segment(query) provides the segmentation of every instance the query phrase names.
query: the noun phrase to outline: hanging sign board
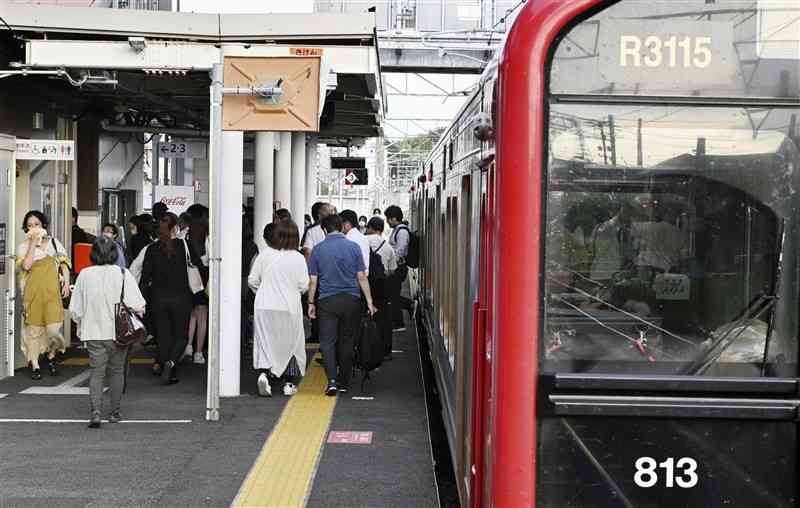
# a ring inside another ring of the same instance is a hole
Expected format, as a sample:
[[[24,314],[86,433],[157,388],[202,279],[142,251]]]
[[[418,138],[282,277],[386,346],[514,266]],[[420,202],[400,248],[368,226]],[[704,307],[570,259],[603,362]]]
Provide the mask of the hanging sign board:
[[[179,215],[187,210],[190,206],[194,204],[194,186],[155,186],[154,195],[154,203],[159,202],[166,204],[170,212]]]
[[[17,160],[41,160],[70,161],[74,160],[75,148],[74,141],[44,140],[37,140],[21,139],[17,138],[15,156]]]
[[[207,143],[200,141],[189,141],[178,139],[171,140],[173,141],[159,143],[158,149],[160,157],[171,159],[207,159]]]
[[[368,185],[368,174],[364,157],[331,157],[330,162],[331,169],[336,170],[344,170],[344,180],[347,185]]]
[[[242,95],[228,94],[224,95],[222,108],[223,130],[242,131],[310,131],[315,132],[319,130],[320,78],[320,56],[287,56],[282,57],[224,57],[224,88],[271,87],[279,88],[281,93],[274,95]],[[294,48],[293,54],[298,54],[298,48]]]

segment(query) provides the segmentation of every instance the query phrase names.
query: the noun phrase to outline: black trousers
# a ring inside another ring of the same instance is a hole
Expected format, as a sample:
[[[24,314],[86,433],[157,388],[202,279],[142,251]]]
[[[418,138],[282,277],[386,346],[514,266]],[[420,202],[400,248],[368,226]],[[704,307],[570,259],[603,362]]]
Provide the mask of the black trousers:
[[[158,355],[157,360],[159,364],[164,365],[166,361],[171,360],[177,363],[181,359],[188,340],[188,329],[192,308],[192,296],[188,293],[161,292],[156,290],[153,294],[153,305],[152,314],[158,340]]]
[[[395,272],[387,278],[387,286],[391,320],[393,327],[398,328],[404,326],[402,311],[404,309],[411,310],[413,303],[411,300],[401,296],[402,286],[407,276],[408,268],[404,265],[400,265]]]
[[[329,381],[336,380],[338,387],[348,387],[352,373],[353,366],[355,337],[359,326],[361,310],[360,297],[345,293],[341,293],[318,300],[317,306],[317,317],[319,324],[319,332],[320,348],[327,377]]]

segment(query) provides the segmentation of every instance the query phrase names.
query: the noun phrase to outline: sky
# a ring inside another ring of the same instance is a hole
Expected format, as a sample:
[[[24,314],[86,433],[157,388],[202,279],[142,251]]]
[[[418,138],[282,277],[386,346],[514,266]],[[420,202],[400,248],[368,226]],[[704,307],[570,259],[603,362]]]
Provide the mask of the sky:
[[[178,0],[181,12],[214,13],[308,13],[313,12],[313,0],[193,0]]]

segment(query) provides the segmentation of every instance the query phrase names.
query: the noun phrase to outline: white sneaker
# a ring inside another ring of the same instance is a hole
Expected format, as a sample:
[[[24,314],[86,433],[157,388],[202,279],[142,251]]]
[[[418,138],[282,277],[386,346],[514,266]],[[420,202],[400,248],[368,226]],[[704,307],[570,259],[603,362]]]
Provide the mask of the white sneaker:
[[[259,395],[266,397],[271,397],[272,395],[271,387],[267,376],[264,372],[259,377],[257,383]]]
[[[206,361],[202,353],[203,352],[195,352],[193,356],[193,363],[196,364],[204,364],[207,362]]]
[[[299,391],[298,390],[297,386],[292,383],[285,383],[283,388],[283,392],[285,396],[290,396],[297,393]]]
[[[193,348],[191,344],[188,344],[185,349],[183,355],[183,357],[192,357],[194,350],[193,352]]]

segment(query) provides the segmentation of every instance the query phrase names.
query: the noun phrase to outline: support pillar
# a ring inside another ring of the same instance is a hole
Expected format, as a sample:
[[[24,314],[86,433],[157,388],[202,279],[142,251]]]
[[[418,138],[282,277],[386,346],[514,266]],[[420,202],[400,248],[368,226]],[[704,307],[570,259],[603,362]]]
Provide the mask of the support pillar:
[[[278,147],[275,170],[275,199],[278,208],[286,208],[291,210],[291,171],[292,159],[291,155],[292,149],[292,133],[288,132],[282,132],[275,136],[279,138],[279,144],[276,139]]]
[[[273,202],[275,200],[274,161],[275,134],[271,132],[257,132],[255,140],[255,191],[254,214],[254,238],[260,250],[266,246],[263,237],[264,226],[272,220]]]
[[[299,229],[302,227],[304,214],[307,213],[306,198],[306,136],[305,132],[292,132],[291,183],[291,209],[292,216]]]
[[[220,210],[212,210],[212,214],[220,214],[222,227],[219,232],[221,261],[220,274],[220,308],[225,311],[219,313],[220,347],[220,396],[238,396],[240,392],[240,356],[241,274],[241,251],[243,176],[243,160],[244,150],[242,131],[223,131],[222,136],[222,167],[226,173],[221,180],[220,197],[225,206]]]
[[[306,213],[310,213],[310,209],[317,200],[317,191],[318,187],[317,176],[317,138],[314,136],[309,136],[306,145],[305,172],[306,198]]]

